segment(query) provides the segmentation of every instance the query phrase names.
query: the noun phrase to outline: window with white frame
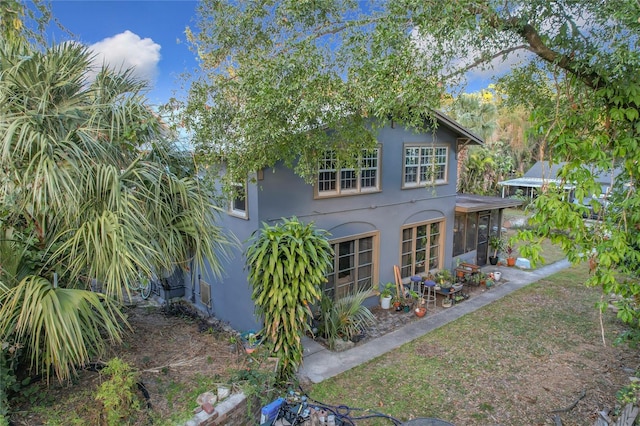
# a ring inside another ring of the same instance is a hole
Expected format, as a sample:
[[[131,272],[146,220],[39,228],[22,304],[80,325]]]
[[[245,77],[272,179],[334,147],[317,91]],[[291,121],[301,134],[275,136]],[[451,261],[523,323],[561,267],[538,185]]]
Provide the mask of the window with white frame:
[[[335,240],[331,242],[334,253],[333,265],[327,273],[327,281],[324,287],[324,291],[330,298],[337,300],[355,292],[372,288],[373,283],[377,281],[377,275],[376,260],[378,256],[378,233],[374,232]]]
[[[404,278],[443,268],[443,257],[442,253],[443,249],[444,238],[442,234],[444,230],[444,220],[421,223],[403,227],[401,231],[401,276]]]
[[[431,184],[447,183],[448,147],[444,146],[422,145],[404,145],[404,160],[403,187],[407,188],[425,186]]]
[[[363,150],[357,160],[357,168],[351,168],[341,167],[337,158],[335,151],[326,151],[319,162],[318,175],[316,189],[318,197],[345,195],[379,191],[380,187],[379,182],[380,148],[375,148],[368,150]]]
[[[234,184],[232,189],[233,191],[230,202],[229,209],[229,213],[234,216],[242,218],[248,218],[247,191],[246,185],[240,184]]]

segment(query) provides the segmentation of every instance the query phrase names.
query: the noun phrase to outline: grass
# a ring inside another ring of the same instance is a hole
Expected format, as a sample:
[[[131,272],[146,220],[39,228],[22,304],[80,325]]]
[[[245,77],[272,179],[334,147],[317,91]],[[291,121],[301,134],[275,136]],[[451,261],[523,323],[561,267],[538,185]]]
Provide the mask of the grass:
[[[569,405],[568,401],[582,385],[596,392],[609,392],[615,401],[616,387],[623,383],[624,377],[600,377],[596,363],[611,351],[622,350],[602,347],[599,312],[593,307],[601,296],[599,290],[582,285],[589,274],[585,266],[572,268],[520,290],[486,307],[459,319],[370,362],[307,389],[310,398],[329,404],[371,408],[402,420],[419,417],[442,418],[460,425],[500,424],[504,425],[547,424],[550,410]],[[604,319],[607,342],[613,340],[618,325],[610,312]],[[358,425],[390,425],[389,421],[374,420],[358,421]],[[591,424],[588,419],[577,421],[573,410],[570,424]],[[593,389],[608,384],[613,386],[605,390]]]
[[[553,244],[550,240],[546,239],[541,242],[541,252],[545,263],[539,263],[536,265],[532,265],[533,269],[543,266],[546,264],[550,264],[565,258],[566,256],[559,245]],[[514,221],[518,218],[520,218],[529,213],[519,209],[505,209],[503,213],[503,221]],[[511,238],[512,236],[516,235],[519,229],[518,227],[513,227],[507,230],[506,235],[507,238]],[[516,253],[518,253],[518,248],[520,244],[516,243],[515,246]]]

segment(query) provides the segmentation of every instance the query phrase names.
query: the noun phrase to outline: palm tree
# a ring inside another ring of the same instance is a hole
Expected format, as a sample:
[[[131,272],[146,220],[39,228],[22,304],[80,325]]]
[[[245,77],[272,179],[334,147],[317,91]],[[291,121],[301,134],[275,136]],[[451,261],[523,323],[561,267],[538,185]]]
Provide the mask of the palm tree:
[[[0,251],[0,265],[16,265],[13,269],[2,268],[0,275],[0,342],[15,342],[24,345],[34,371],[54,372],[60,380],[68,379],[76,367],[104,350],[106,341],[119,342],[127,321],[117,308],[128,292],[126,282],[137,277],[139,272],[171,271],[177,266],[187,269],[192,261],[202,265],[207,259],[215,272],[220,272],[220,256],[225,254],[230,241],[215,222],[217,211],[211,193],[203,187],[193,173],[178,173],[173,159],[189,159],[168,143],[170,134],[160,119],[146,104],[143,96],[144,84],[132,78],[129,71],[116,72],[103,67],[92,81],[92,57],[85,47],[70,42],[38,50],[19,37],[0,39],[0,217],[6,245]],[[91,283],[98,283],[99,291],[92,290]]]
[[[467,94],[465,93],[453,101],[451,105],[451,114],[459,123],[478,135],[485,141],[489,141],[493,134],[496,128],[498,115],[495,103],[489,101],[484,99],[483,93],[477,93]]]

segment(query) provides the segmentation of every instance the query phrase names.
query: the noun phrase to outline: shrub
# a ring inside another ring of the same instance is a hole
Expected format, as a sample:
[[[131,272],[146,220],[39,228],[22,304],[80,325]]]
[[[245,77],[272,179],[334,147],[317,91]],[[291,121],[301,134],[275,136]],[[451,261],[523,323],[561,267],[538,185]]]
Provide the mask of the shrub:
[[[138,374],[127,363],[116,357],[109,361],[101,372],[101,376],[109,376],[109,378],[101,384],[97,392],[95,399],[103,404],[103,413],[106,417],[107,425],[112,426],[121,425],[126,422],[134,416],[140,408],[140,403],[139,398],[136,392],[138,378]]]
[[[365,327],[371,325],[375,322],[375,318],[371,311],[362,304],[371,294],[370,290],[361,290],[361,291],[348,295],[334,302],[328,296],[324,295],[320,304],[321,308],[319,312],[320,335],[326,339],[330,348],[333,349],[336,339],[340,338],[351,339],[363,331]]]

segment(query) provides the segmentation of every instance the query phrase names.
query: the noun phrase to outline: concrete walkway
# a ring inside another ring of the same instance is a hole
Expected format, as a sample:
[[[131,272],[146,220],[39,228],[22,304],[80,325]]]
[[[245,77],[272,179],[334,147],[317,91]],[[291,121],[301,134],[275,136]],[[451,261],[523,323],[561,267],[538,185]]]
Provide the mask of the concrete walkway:
[[[491,303],[514,291],[569,267],[570,263],[565,259],[534,270],[524,270],[512,267],[490,266],[483,268],[483,271],[502,271],[502,276],[501,280],[507,283],[495,287],[490,290],[473,297],[451,308],[441,311],[409,324],[397,330],[353,348],[342,352],[333,352],[328,350],[320,344],[308,338],[303,338],[304,354],[303,364],[298,373],[299,379],[304,382],[318,383],[377,357],[419,337],[452,321]]]

